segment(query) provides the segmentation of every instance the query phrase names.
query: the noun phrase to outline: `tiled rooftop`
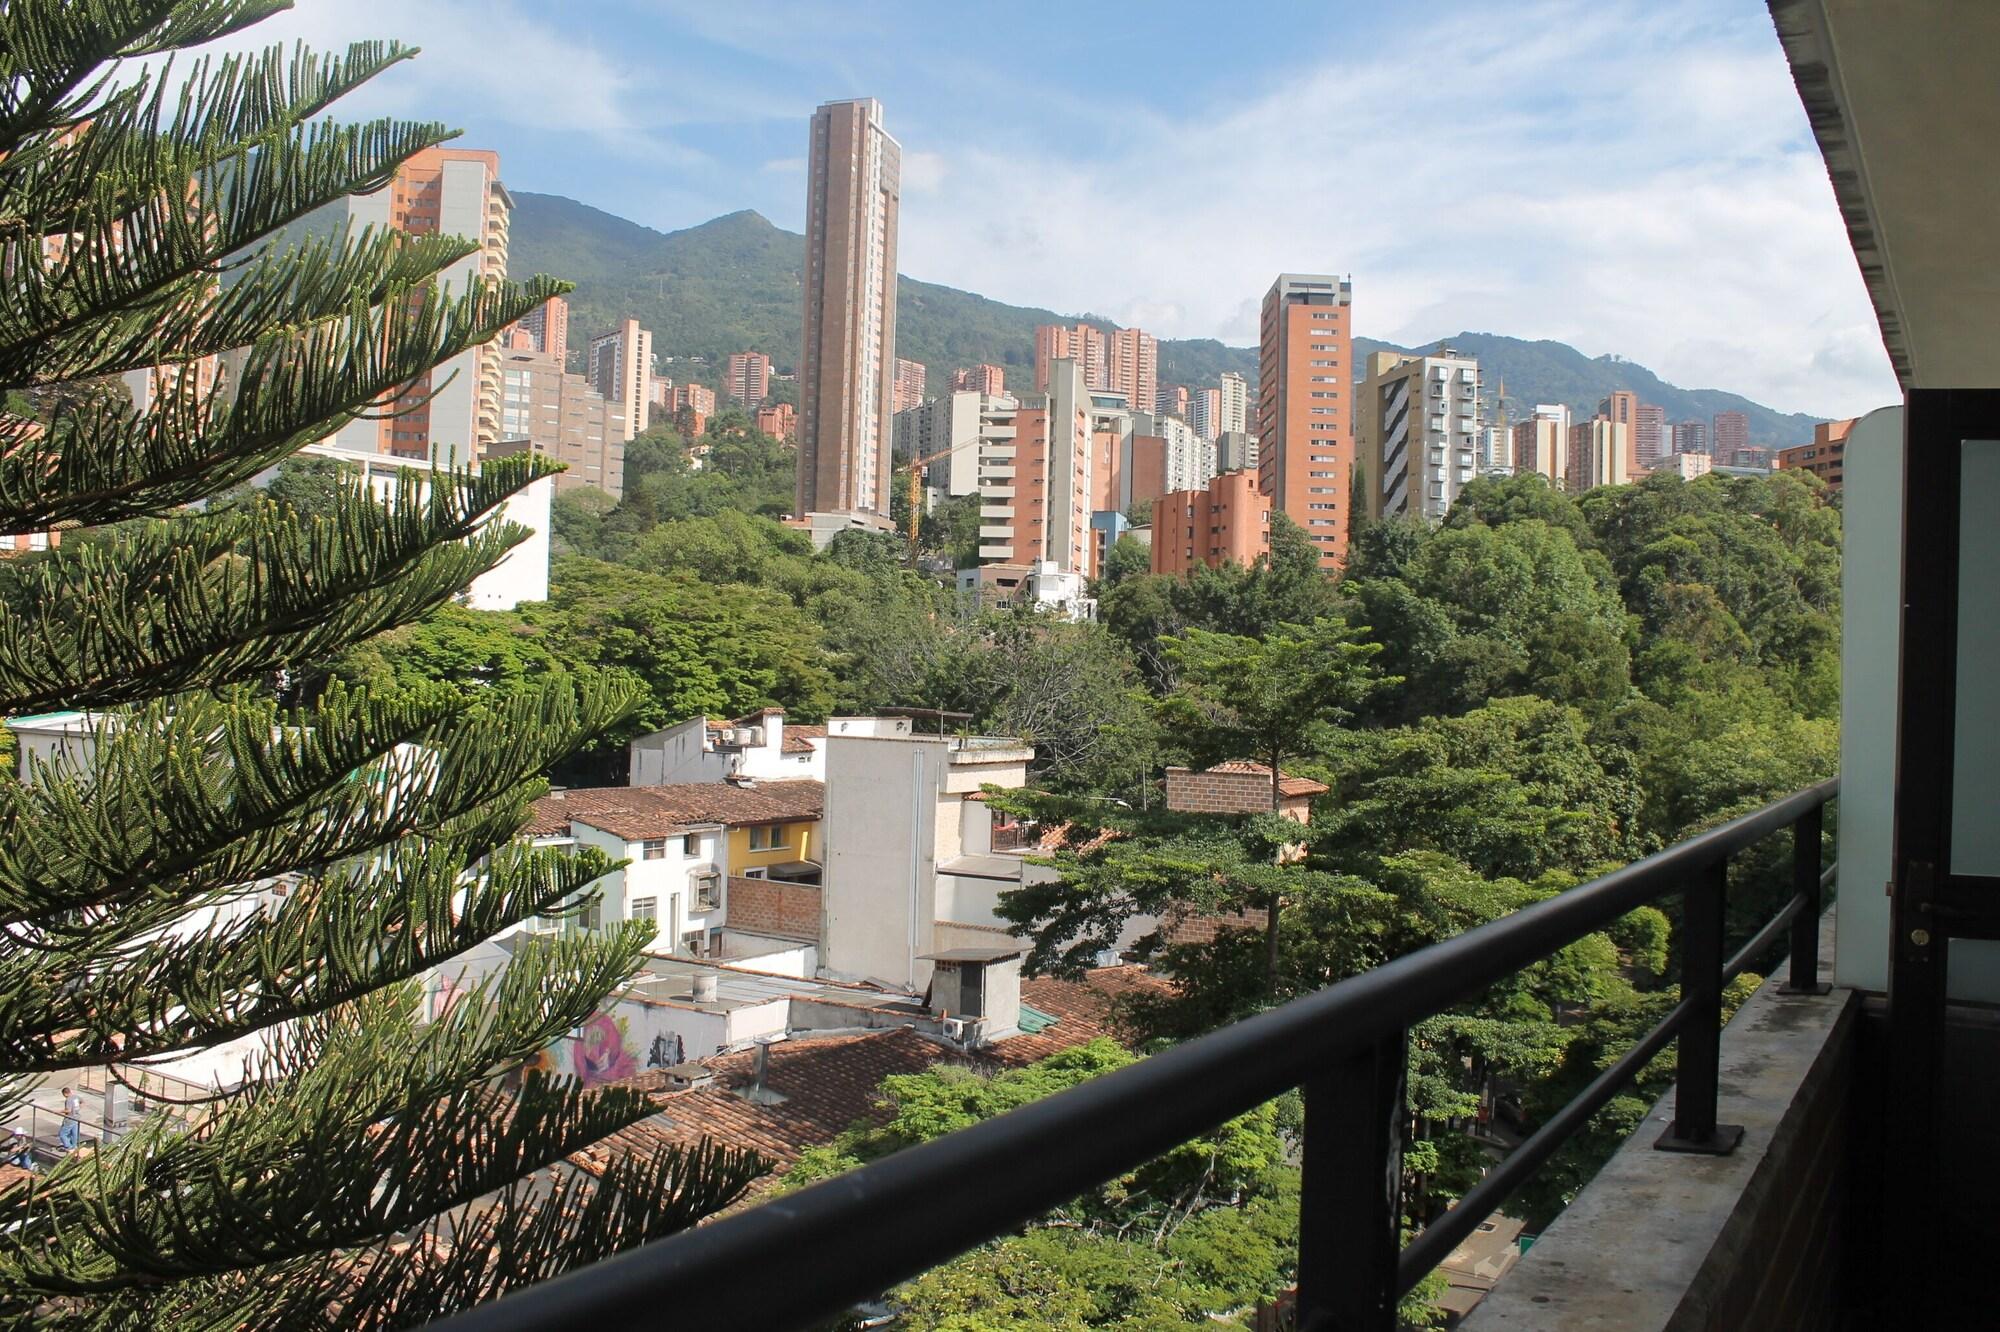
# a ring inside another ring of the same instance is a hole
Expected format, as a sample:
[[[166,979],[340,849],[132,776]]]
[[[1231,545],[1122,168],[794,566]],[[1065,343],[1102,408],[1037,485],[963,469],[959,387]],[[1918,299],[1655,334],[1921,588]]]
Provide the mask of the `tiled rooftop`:
[[[1326,793],[1329,789],[1326,784],[1313,779],[1288,775],[1280,772],[1280,792],[1283,797],[1313,796]],[[1251,760],[1232,760],[1214,765],[1203,771],[1216,773],[1259,776],[1268,779],[1270,772],[1269,766]]]
[[[627,786],[579,788],[552,793],[535,802],[528,831],[541,836],[558,835],[575,820],[629,841],[675,835],[695,826],[738,826],[819,819],[823,813],[825,784],[812,779],[792,779],[741,785],[723,782],[634,787]]]

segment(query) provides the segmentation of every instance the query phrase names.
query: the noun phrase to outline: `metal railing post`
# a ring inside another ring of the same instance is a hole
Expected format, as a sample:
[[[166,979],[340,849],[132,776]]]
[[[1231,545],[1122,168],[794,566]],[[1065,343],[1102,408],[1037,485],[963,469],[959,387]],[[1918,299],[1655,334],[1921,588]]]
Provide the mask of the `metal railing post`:
[[[1742,1126],[1717,1124],[1721,1021],[1721,1004],[1728,860],[1726,856],[1696,872],[1686,889],[1681,987],[1683,1001],[1692,1001],[1688,1018],[1677,1037],[1677,1081],[1674,1119],[1655,1145],[1661,1150],[1723,1155],[1732,1152],[1744,1133]]]
[[[1401,1227],[1400,1184],[1406,1105],[1407,1031],[1398,1031],[1303,1085],[1305,1116],[1301,1201],[1297,1326],[1301,1332],[1394,1332],[1396,1318]]]
[[[1787,983],[1781,987],[1780,993],[1797,995],[1830,993],[1831,984],[1818,980],[1820,920],[1822,911],[1821,868],[1824,806],[1816,806],[1794,824],[1793,873],[1793,894],[1802,904],[1790,927],[1789,972]]]

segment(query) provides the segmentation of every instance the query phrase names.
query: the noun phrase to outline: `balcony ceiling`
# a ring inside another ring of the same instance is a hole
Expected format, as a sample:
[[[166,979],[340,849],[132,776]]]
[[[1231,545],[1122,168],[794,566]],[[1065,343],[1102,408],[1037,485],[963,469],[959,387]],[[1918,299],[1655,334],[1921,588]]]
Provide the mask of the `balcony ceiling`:
[[[2000,387],[2000,76],[2000,3],[1981,0],[1769,0],[1769,6],[1829,173],[1896,372],[1904,387]]]

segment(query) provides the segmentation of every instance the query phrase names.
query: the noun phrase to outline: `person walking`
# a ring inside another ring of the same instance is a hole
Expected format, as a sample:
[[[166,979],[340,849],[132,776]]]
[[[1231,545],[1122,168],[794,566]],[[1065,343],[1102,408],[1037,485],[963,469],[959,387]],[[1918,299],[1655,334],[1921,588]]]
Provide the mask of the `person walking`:
[[[79,1146],[81,1101],[72,1088],[65,1085],[62,1089],[63,1105],[63,1120],[59,1133],[59,1141],[64,1150],[73,1151]]]

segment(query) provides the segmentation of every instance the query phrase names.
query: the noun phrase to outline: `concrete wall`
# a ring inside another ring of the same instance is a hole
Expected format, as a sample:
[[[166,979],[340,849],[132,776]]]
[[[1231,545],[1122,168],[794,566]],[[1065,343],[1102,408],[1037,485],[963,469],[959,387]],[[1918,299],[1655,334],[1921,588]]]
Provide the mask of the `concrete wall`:
[[[1898,722],[1904,409],[1881,408],[1856,422],[1847,438],[1843,500],[1842,785],[1838,809],[1838,853],[1842,882],[1851,887],[1837,898],[1840,941],[1837,983],[1875,991],[1887,990],[1890,901],[1880,889],[1892,877],[1893,810]],[[2000,941],[1953,940],[1949,955],[1949,991],[1954,999],[2000,1003]],[[1961,733],[1989,742],[1993,720],[1972,718],[1966,703],[1996,697],[1978,672],[1961,666]],[[1983,784],[1973,820],[1956,813],[1954,827],[1989,825],[1993,791]],[[1989,609],[1969,607],[1971,629],[1988,629],[2000,621]],[[1967,515],[1989,513],[1991,507],[1972,491],[1974,480],[1968,468]],[[1971,541],[1990,540],[1993,524],[1968,520],[1964,536]],[[1969,592],[1992,594],[1991,579],[1965,579]]]
[[[931,738],[835,736],[827,742],[827,787],[822,845],[824,872],[824,963],[829,973],[842,978],[875,980],[920,991],[929,980],[930,964],[916,961],[917,955],[932,951],[930,923],[935,919],[935,870],[938,859],[938,798],[949,756],[944,742]],[[956,841],[956,819],[952,819],[951,836]]]
[[[1862,1003],[1856,992],[1836,988],[1830,995],[1780,995],[1775,980],[1762,987],[1734,1016],[1723,1036],[1718,1119],[1746,1129],[1736,1152],[1719,1157],[1657,1151],[1653,1144],[1672,1119],[1674,1093],[1664,1096],[1622,1148],[1462,1325],[1466,1332],[1570,1332],[1606,1328],[1690,1332],[1838,1328],[1847,1236],[1858,1214],[1850,1204]],[[1829,928],[1823,932],[1821,958],[1830,957]]]

